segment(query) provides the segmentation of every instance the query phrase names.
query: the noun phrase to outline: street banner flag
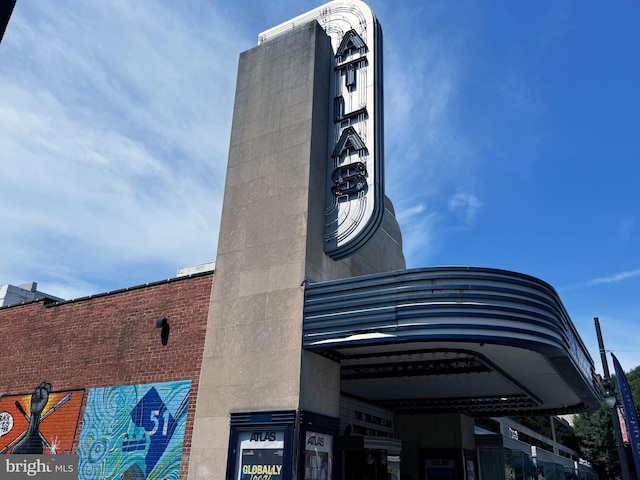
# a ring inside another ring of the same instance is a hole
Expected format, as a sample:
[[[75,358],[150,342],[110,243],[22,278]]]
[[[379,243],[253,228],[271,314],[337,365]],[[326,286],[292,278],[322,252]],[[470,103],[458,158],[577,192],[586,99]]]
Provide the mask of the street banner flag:
[[[621,397],[629,434],[629,438],[633,453],[634,463],[636,468],[636,472],[640,472],[640,429],[630,388],[623,370],[613,352],[611,355],[613,359],[616,375]]]

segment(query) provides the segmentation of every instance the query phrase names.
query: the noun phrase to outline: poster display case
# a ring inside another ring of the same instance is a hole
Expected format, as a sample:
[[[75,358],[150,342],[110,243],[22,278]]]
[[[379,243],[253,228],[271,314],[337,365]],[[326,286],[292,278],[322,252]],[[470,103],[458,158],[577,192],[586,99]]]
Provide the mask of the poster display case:
[[[294,455],[293,440],[296,415],[295,411],[283,412],[256,412],[231,415],[231,430],[227,463],[227,480],[281,480],[291,478],[294,466],[292,459]]]
[[[227,464],[227,473],[226,480],[331,480],[335,478],[334,448],[339,426],[339,419],[305,411],[273,411],[269,412],[231,413],[231,430]]]
[[[281,429],[277,430],[264,430],[259,430],[238,432],[238,441],[237,470],[236,478],[243,480],[252,480],[266,478],[270,480],[282,480],[283,476],[285,440],[285,431]]]

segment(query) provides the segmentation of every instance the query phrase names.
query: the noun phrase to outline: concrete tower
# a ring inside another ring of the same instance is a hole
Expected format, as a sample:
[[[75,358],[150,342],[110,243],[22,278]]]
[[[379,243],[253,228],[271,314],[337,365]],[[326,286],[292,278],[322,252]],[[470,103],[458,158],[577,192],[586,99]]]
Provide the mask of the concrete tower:
[[[382,112],[381,86],[373,85],[373,58],[375,46],[366,42],[380,35],[380,28],[368,7],[359,1],[336,1],[261,35],[260,44],[240,55],[227,174],[214,281],[191,452],[189,479],[224,478],[227,468],[231,414],[242,412],[310,412],[338,419],[340,403],[339,364],[302,349],[301,341],[305,283],[405,268],[400,233],[390,201],[384,196],[382,177],[382,130],[373,116]],[[331,27],[335,14],[364,20],[354,27],[345,24],[330,37],[320,24]],[[353,223],[365,240],[355,240],[355,247],[337,245],[336,237],[349,235]],[[360,205],[367,204],[359,216],[378,216],[369,222],[345,218]],[[328,234],[326,225],[342,223],[340,233]],[[329,246],[338,252],[335,260],[326,253]],[[343,59],[336,57],[336,50],[342,48]],[[334,94],[345,84],[344,94]]]

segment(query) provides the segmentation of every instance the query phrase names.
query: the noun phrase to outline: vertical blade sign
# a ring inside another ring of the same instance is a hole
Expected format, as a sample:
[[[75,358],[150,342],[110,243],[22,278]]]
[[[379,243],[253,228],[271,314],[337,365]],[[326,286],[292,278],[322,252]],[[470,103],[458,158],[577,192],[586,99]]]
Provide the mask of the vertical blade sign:
[[[384,209],[383,146],[382,30],[371,9],[360,0],[335,0],[262,33],[259,42],[267,41],[289,29],[316,19],[331,39],[334,54],[331,76],[331,97],[329,103],[330,119],[325,200],[324,252],[335,260],[352,255],[368,242],[381,224]]]

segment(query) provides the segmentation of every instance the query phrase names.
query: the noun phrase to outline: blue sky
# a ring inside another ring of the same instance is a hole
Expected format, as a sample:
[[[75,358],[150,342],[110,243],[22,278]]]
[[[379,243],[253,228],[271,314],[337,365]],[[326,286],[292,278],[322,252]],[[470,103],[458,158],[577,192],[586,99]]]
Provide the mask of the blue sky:
[[[640,3],[624,0],[612,6],[593,1],[488,2],[439,0],[394,2],[369,1],[384,30],[386,187],[401,224],[408,267],[443,265],[475,265],[513,270],[539,277],[555,287],[601,372],[593,319],[600,316],[605,344],[628,370],[640,364],[640,187],[640,31],[637,27]],[[322,4],[311,0],[229,2],[218,0],[151,1],[18,0],[0,48],[0,249],[0,284],[38,281],[39,289],[68,299],[174,277],[179,267],[215,260],[238,55],[257,43],[258,33]]]

